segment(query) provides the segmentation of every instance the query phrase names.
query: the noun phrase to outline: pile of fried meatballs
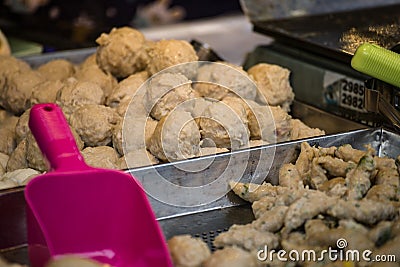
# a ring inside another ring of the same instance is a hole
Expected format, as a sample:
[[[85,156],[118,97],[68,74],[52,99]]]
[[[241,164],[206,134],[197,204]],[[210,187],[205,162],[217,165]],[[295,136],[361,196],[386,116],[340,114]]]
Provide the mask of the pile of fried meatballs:
[[[11,56],[1,56],[0,61],[0,159],[0,189],[23,185],[33,177],[48,170],[48,163],[43,157],[28,126],[30,108],[36,103],[56,103],[61,107],[83,156],[88,164],[97,167],[123,169],[174,161],[254,146],[325,134],[322,130],[309,127],[297,119],[293,119],[288,113],[294,96],[289,80],[289,70],[276,65],[260,63],[245,71],[241,67],[225,62],[198,62],[196,51],[186,40],[168,40],[150,41],[138,30],[126,27],[112,29],[109,33],[102,33],[96,41],[98,45],[96,52],[77,64],[65,59],[55,59],[34,68],[22,60]]]

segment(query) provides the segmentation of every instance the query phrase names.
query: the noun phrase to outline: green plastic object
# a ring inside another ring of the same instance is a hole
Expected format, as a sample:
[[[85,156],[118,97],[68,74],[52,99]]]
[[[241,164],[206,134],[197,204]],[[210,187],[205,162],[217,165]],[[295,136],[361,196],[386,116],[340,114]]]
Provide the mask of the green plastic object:
[[[400,87],[400,55],[392,51],[386,49],[377,45],[369,43],[364,43],[358,47],[351,61],[351,66],[356,70],[372,77],[388,83],[397,87]]]

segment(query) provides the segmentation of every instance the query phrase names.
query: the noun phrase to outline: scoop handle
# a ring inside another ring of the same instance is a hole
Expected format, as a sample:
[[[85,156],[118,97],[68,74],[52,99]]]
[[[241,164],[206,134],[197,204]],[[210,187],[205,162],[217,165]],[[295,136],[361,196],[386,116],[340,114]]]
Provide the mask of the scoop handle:
[[[359,71],[372,77],[388,83],[397,87],[400,87],[400,54],[371,43],[364,43],[358,47],[351,61],[351,65],[354,69]]]
[[[77,146],[76,142],[64,115],[61,109],[58,105],[51,103],[47,103],[45,104],[39,104],[35,105],[31,108],[29,122],[29,127],[41,151],[47,159],[50,164],[51,169],[56,170],[62,169],[75,170],[81,170],[87,167]]]

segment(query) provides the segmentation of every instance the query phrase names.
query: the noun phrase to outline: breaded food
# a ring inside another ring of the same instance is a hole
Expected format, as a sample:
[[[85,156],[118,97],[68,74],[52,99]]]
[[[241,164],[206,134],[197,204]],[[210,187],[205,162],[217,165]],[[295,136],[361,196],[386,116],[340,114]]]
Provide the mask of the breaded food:
[[[286,213],[289,208],[286,206],[276,206],[262,213],[261,214],[257,219],[252,222],[253,227],[257,230],[271,232],[271,233],[279,231],[283,226],[284,224],[284,220],[286,216]]]
[[[9,75],[15,72],[21,72],[30,71],[31,67],[24,61],[15,57],[8,55],[0,55],[0,96],[2,96],[5,89],[5,85],[6,81],[7,80]]]
[[[135,118],[128,118],[127,121],[120,120],[117,125],[113,129],[112,138],[112,142],[113,146],[118,152],[121,156],[128,152],[137,150],[144,149],[149,146],[151,142],[150,140],[153,134],[158,123],[158,121],[154,120],[150,117],[139,117]],[[125,142],[123,145],[123,136]]]
[[[81,153],[86,163],[91,166],[95,167],[111,169],[119,169],[118,160],[118,155],[114,148],[113,148],[109,146],[99,146],[95,147],[87,147],[82,150]]]
[[[55,103],[58,92],[63,88],[65,84],[63,81],[59,80],[48,80],[33,87],[33,90],[32,95],[30,101],[31,105],[37,104],[40,103]]]
[[[260,105],[253,101],[246,101],[248,104],[247,110],[249,127],[250,135],[252,139],[260,139],[272,143],[288,141],[290,139],[291,125],[290,126],[291,116],[285,111],[279,107],[268,106],[264,105]]]
[[[112,131],[114,126],[118,123],[120,119],[113,109],[102,105],[96,105],[90,104],[88,105],[83,105],[74,111],[71,116],[69,121],[71,125],[76,131],[79,135],[86,146],[105,146],[111,143],[112,139]]]
[[[0,152],[9,155],[12,153],[16,146],[15,134],[15,130],[7,127],[0,127],[0,137],[1,135],[0,142]]]
[[[143,148],[141,149],[131,151],[124,155],[120,157],[118,161],[120,170],[121,169],[134,168],[148,166],[154,165],[159,163],[159,160],[152,154],[146,149]]]
[[[90,55],[85,58],[77,67],[77,68],[82,69],[87,68],[85,67],[90,67],[94,65],[97,65],[96,58],[97,57],[96,53],[94,53]]]
[[[198,127],[190,113],[185,111],[175,110],[164,117],[159,121],[150,140],[149,151],[158,158],[163,161],[173,161],[185,159],[199,155],[200,139],[200,132]]]
[[[173,263],[175,267],[201,267],[203,263],[211,254],[211,253],[206,243],[204,243],[201,239],[192,237],[189,235],[178,235],[180,236],[175,236],[168,240],[168,247]]]
[[[213,253],[208,259],[204,262],[203,267],[257,267],[256,262],[257,260],[253,254],[237,247],[233,246],[231,247],[226,247]]]
[[[97,84],[90,82],[86,82],[71,80],[59,91],[57,95],[57,99],[56,103],[62,108],[63,112],[68,119],[71,114],[77,109],[82,106],[91,104],[94,105],[100,105],[104,103],[105,97],[103,91]]]
[[[34,87],[41,83],[45,81],[44,77],[37,71],[28,70],[23,72],[15,72],[9,75],[5,84],[4,89],[0,97],[0,104],[7,110],[15,115],[19,115],[23,113],[26,109],[30,108],[31,103],[30,100]]]
[[[258,91],[256,86],[246,72],[239,66],[226,62],[218,62],[214,63],[201,65],[198,70],[196,82],[193,87],[197,93],[201,96],[219,100],[221,100],[228,96],[238,96],[245,99],[254,100]]]
[[[146,65],[148,58],[145,47],[146,43],[144,35],[139,31],[129,27],[123,27],[119,28],[114,28],[108,33],[102,33],[96,40],[98,46],[96,54],[96,61],[98,65],[104,72],[109,73],[118,78],[124,78],[128,76],[144,69]]]
[[[75,72],[75,68],[74,64],[69,61],[65,59],[54,59],[43,64],[38,67],[37,70],[45,79],[49,81],[50,80],[54,81],[67,79],[69,77],[73,76]]]
[[[106,98],[112,93],[114,89],[117,84],[117,80],[111,74],[103,72],[99,67],[99,66],[94,64],[83,68],[79,68],[77,71],[74,76],[78,81],[85,82],[89,82],[97,84],[103,91],[105,98]]]
[[[236,246],[244,249],[250,251],[257,249],[265,245],[272,249],[277,248],[279,244],[279,240],[278,236],[270,232],[266,231],[258,230],[251,223],[244,225],[232,225],[227,232],[223,232],[216,237],[213,244],[217,247]]]
[[[25,137],[24,139],[19,142],[17,146],[11,154],[7,163],[6,171],[9,172],[19,169],[21,169],[28,168],[27,153],[27,141]]]
[[[199,60],[193,47],[187,41],[183,40],[161,40],[151,44],[148,49],[148,61],[147,70],[151,76],[169,67],[184,63],[191,62]],[[184,67],[181,72],[185,72]]]
[[[133,96],[135,96],[137,92],[142,85],[149,77],[148,72],[142,71],[131,75],[119,82],[112,91],[112,93],[107,97],[106,105],[116,109],[122,102],[131,100]],[[144,93],[144,89],[143,91],[142,96]]]
[[[353,219],[361,223],[368,225],[372,225],[380,221],[385,220],[389,220],[395,217],[397,213],[396,209],[391,205],[387,203],[383,202],[378,202],[374,200],[368,199],[356,200],[352,200],[346,201],[341,199],[327,210],[327,214],[335,217],[341,219]]]
[[[303,181],[295,165],[291,163],[286,163],[288,164],[283,164],[279,171],[279,185],[295,190],[299,189],[303,189],[304,187]]]
[[[253,78],[257,85],[258,89],[257,95],[257,99],[259,102],[274,106],[280,106],[286,111],[290,111],[290,106],[294,98],[294,94],[291,86],[289,80],[290,71],[288,69],[281,67],[277,65],[264,63],[260,63],[248,69],[247,73]]]
[[[317,136],[325,135],[325,131],[322,130],[318,128],[312,128],[303,123],[301,120],[297,119],[291,119],[290,122],[291,126],[290,137],[291,140],[294,140],[306,138]]]
[[[174,109],[181,104],[186,102],[189,100],[194,98],[194,92],[191,86],[191,81],[187,79],[184,75],[177,73],[162,73],[152,77],[146,85],[145,100],[145,104],[146,110],[150,113],[152,117],[158,120],[165,116]],[[192,102],[188,102],[189,104]]]
[[[220,148],[225,148],[238,149],[249,145],[249,136],[250,138],[247,122],[247,118],[242,114],[238,114],[226,104],[222,102],[214,102],[206,108],[202,116],[199,120],[199,124],[201,131],[202,139],[212,139],[216,146]]]
[[[366,155],[362,157],[358,163],[357,167],[348,172],[345,179],[346,185],[348,189],[347,194],[347,198],[350,200],[358,200],[364,197],[364,196],[371,187],[371,178],[373,177],[375,168],[375,161],[371,155],[366,154]]]
[[[31,109],[27,109],[19,118],[17,123],[15,127],[15,139],[17,144],[18,144],[26,137],[28,132],[30,131],[28,123],[29,122],[30,112]]]
[[[23,168],[25,169],[19,169],[9,172],[5,173],[2,177],[2,179],[3,181],[8,180],[10,180],[16,183],[16,185],[21,186],[25,185],[32,179],[40,174],[41,173],[36,170],[28,168]]]

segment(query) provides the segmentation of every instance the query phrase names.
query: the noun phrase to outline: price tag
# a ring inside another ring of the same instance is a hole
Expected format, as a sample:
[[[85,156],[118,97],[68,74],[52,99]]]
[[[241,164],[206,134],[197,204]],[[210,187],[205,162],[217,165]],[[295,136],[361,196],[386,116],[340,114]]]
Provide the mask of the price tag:
[[[324,77],[324,81],[325,99],[328,103],[333,104],[349,109],[365,113],[366,112],[364,100],[365,90],[365,86],[363,81],[347,77],[343,75],[327,71]]]

